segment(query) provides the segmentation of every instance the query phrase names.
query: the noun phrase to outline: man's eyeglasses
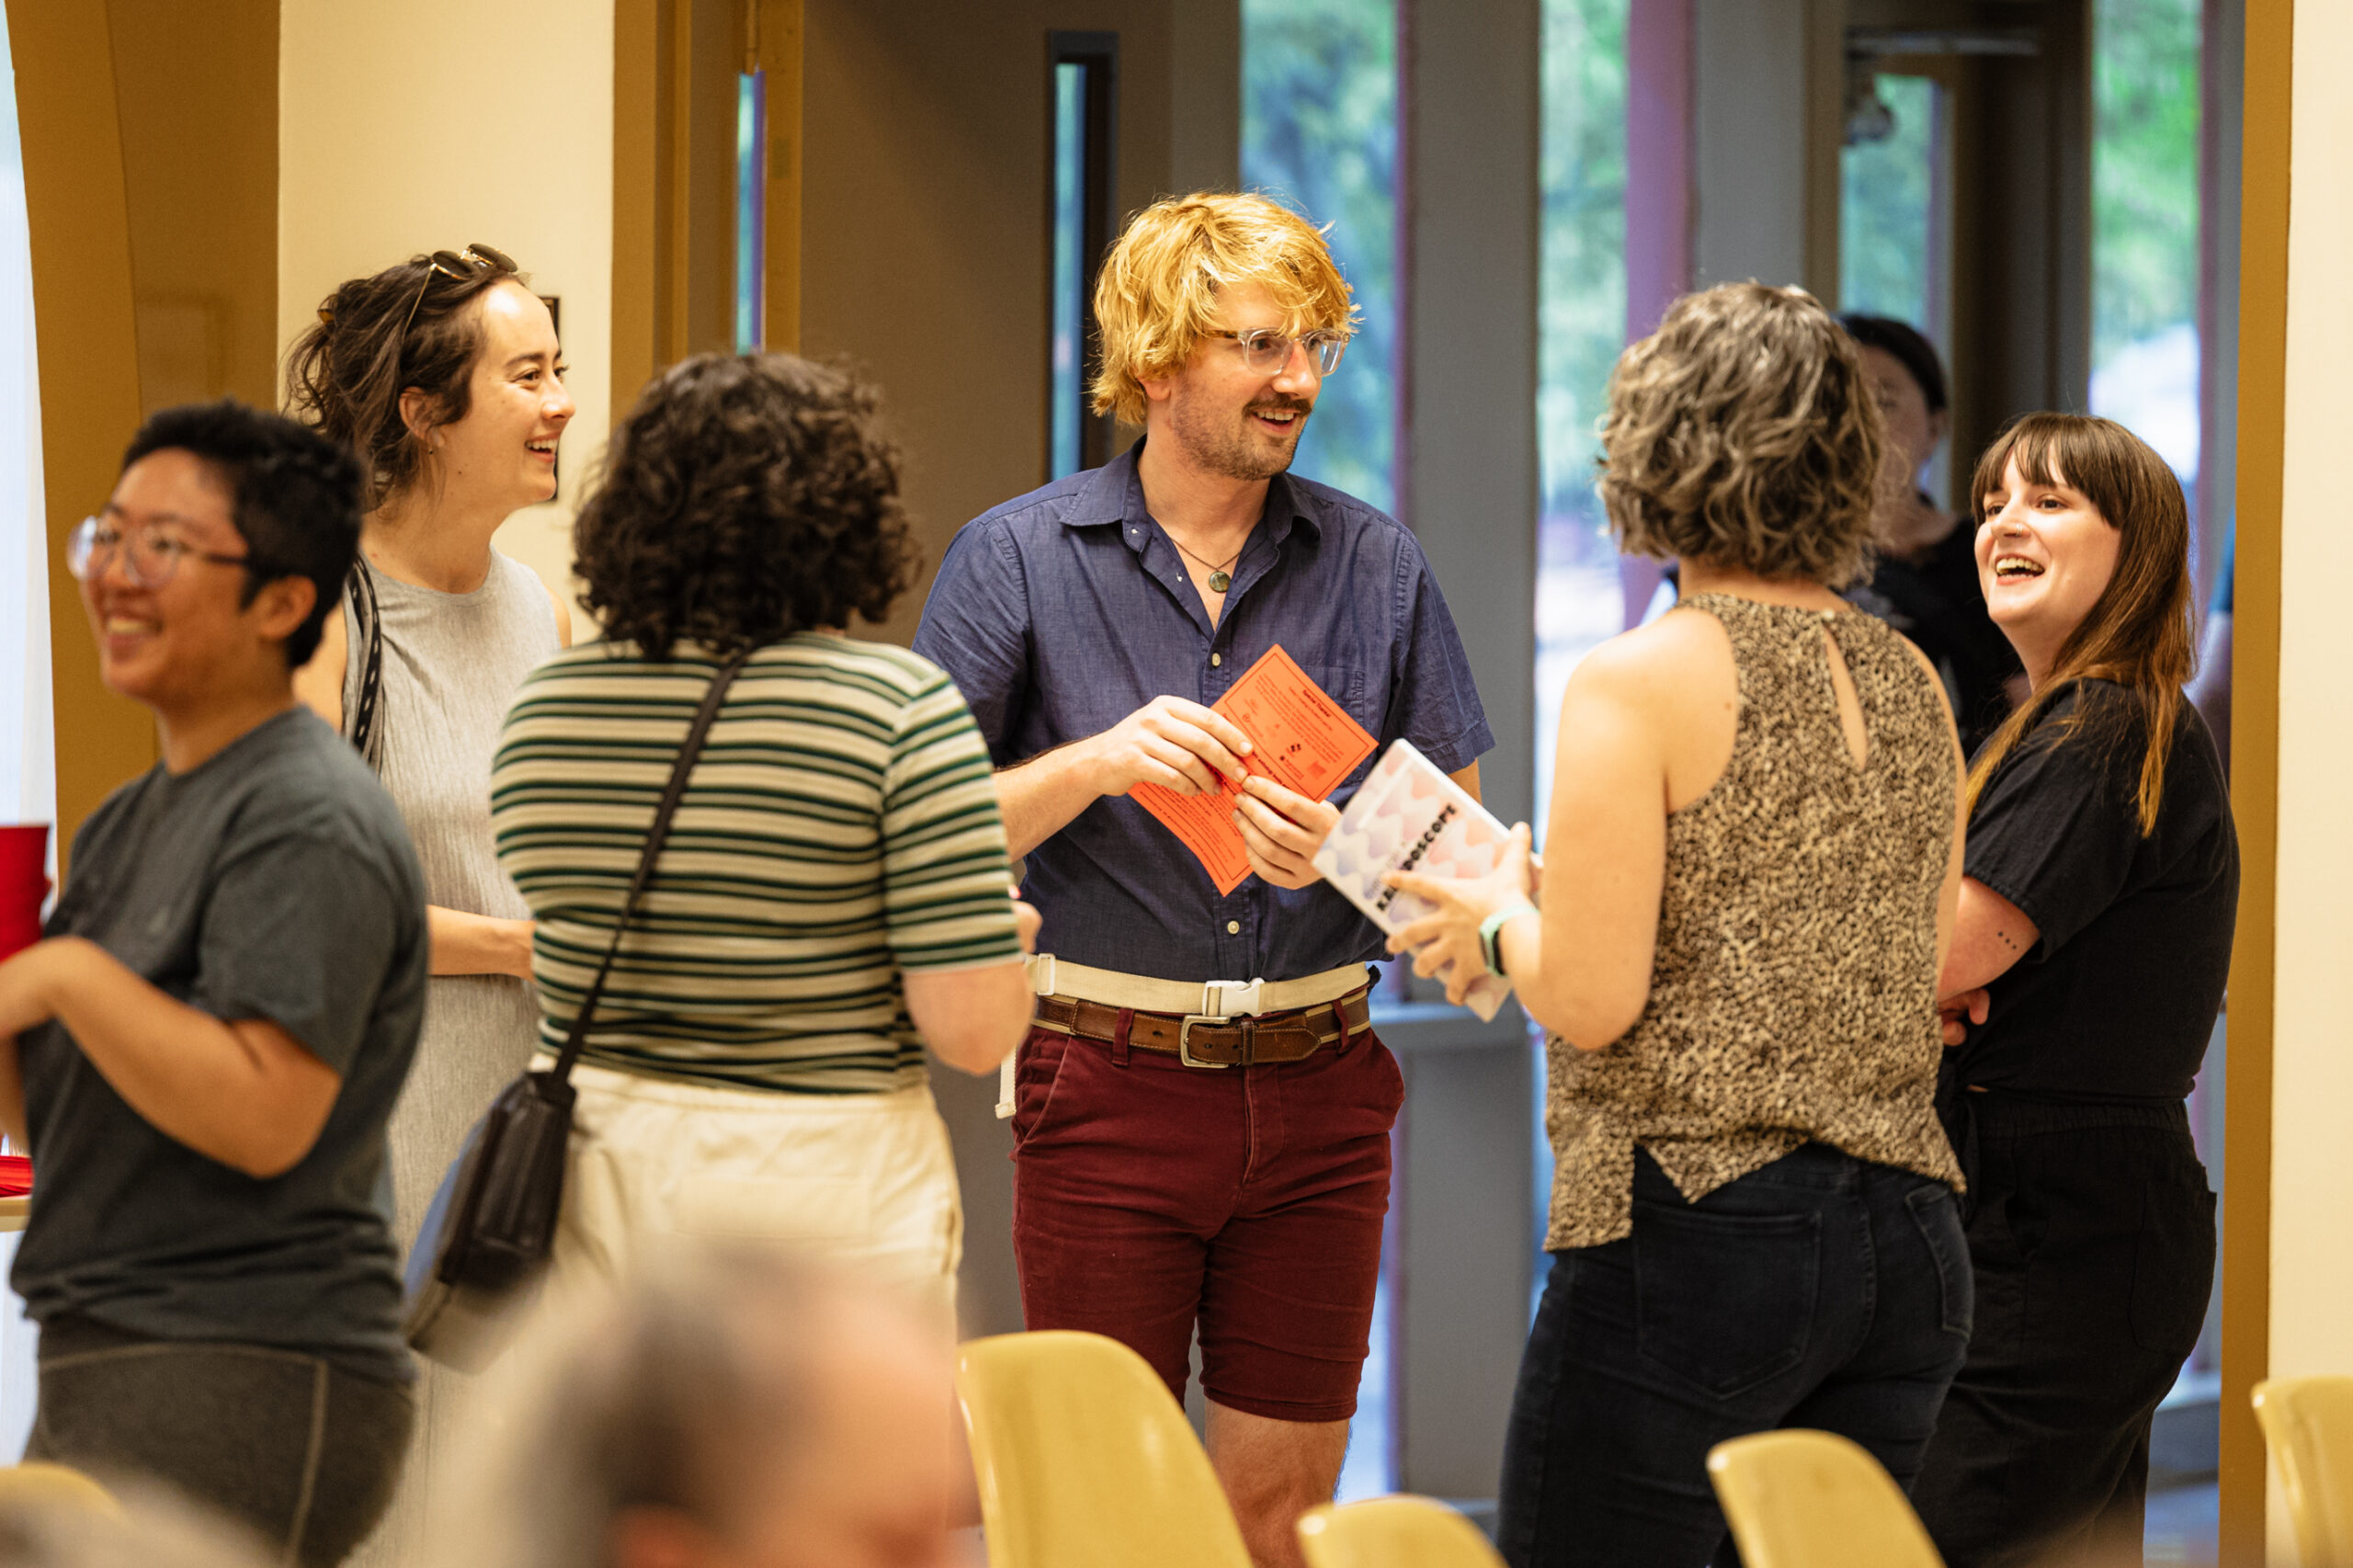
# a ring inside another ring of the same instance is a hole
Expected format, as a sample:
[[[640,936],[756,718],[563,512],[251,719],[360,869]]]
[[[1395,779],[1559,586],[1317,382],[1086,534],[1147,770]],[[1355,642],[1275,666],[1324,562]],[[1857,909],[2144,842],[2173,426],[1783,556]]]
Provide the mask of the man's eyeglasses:
[[[1347,348],[1347,337],[1331,331],[1313,331],[1294,337],[1261,328],[1245,332],[1213,331],[1209,335],[1233,340],[1239,346],[1245,366],[1256,374],[1274,374],[1288,367],[1294,346],[1304,349],[1320,376],[1328,376],[1336,369]]]
[[[476,243],[468,245],[462,252],[435,251],[431,256],[417,294],[404,321],[400,336],[404,339],[437,273],[463,283],[485,277],[513,275],[519,271],[515,261],[495,248]]]
[[[66,561],[70,573],[78,580],[85,581],[103,575],[119,550],[123,550],[126,572],[135,585],[150,589],[160,589],[172,579],[184,557],[191,556],[218,564],[249,566],[255,562],[251,554],[233,555],[199,549],[167,531],[168,524],[151,523],[126,529],[95,516],[85,519],[69,538]]]

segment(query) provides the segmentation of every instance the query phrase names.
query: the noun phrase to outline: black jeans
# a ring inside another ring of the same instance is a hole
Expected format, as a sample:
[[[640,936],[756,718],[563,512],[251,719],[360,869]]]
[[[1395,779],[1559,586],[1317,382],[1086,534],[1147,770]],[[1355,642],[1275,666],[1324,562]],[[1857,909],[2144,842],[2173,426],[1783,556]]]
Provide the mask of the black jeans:
[[[1969,1093],[1955,1141],[1972,1172],[1966,1230],[1978,1288],[1975,1334],[1915,1490],[1915,1500],[1949,1568],[1985,1568],[2078,1558],[2140,1562],[2152,1416],[2198,1340],[2216,1261],[2215,1203],[2180,1107],[2055,1105]]]
[[[365,1377],[311,1354],[260,1346],[158,1340],[124,1334],[84,1319],[45,1326],[40,1356],[38,1405],[26,1459],[64,1463],[108,1481],[159,1483],[257,1531],[279,1562],[333,1568],[364,1538],[388,1505],[406,1451],[415,1404],[408,1387]]]
[[[1704,1467],[1709,1449],[1733,1437],[1786,1426],[1819,1427],[1855,1438],[1905,1483],[1917,1470],[1943,1398],[1966,1353],[1973,1303],[1964,1236],[1953,1193],[1944,1184],[1811,1144],[1690,1204],[1645,1153],[1637,1153],[1631,1237],[1557,1254],[1524,1358],[1506,1437],[1498,1542],[1512,1568],[1688,1568],[1735,1559]]]

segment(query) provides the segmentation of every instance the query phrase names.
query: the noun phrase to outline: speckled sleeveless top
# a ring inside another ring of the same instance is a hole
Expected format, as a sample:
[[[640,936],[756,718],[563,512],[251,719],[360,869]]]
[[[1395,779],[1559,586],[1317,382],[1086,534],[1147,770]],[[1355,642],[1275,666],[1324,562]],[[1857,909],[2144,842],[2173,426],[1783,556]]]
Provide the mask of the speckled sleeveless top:
[[[1897,633],[1870,616],[1771,606],[1718,594],[1683,601],[1723,624],[1739,682],[1735,738],[1725,773],[1707,794],[1668,816],[1665,871],[1649,1001],[1632,1029],[1606,1050],[1587,1053],[1556,1038],[1548,1043],[1548,1127],[1556,1160],[1546,1244],[1552,1249],[1599,1244],[1629,1234],[1635,1148],[1643,1146],[1691,1200],[1812,1142],[1960,1186],[1961,1173],[1931,1104],[1941,1048],[1935,1010],[1937,907],[1956,816],[1953,734],[1933,679]],[[1867,760],[1858,768],[1843,735],[1823,631],[1829,627],[1856,687],[1867,735]]]

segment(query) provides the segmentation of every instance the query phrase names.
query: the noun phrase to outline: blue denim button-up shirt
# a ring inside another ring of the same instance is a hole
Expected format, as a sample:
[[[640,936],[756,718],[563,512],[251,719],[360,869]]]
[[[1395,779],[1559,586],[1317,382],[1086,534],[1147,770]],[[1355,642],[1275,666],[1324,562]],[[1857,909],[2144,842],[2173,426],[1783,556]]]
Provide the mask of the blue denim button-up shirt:
[[[1405,737],[1443,770],[1461,770],[1494,744],[1458,634],[1417,540],[1396,520],[1334,489],[1284,474],[1271,481],[1264,514],[1233,569],[1233,585],[1215,630],[1172,541],[1146,509],[1136,462],[1141,445],[1101,469],[1079,473],[998,506],[962,528],[948,551],[926,603],[914,650],[945,668],[961,689],[1000,767],[1107,730],[1162,694],[1211,704],[1277,643],[1381,743]],[[1083,964],[1187,982],[1294,978],[1381,954],[1381,934],[1328,884],[1279,890],[1252,876],[1222,898],[1194,855],[1131,798],[1099,799],[1029,856],[1023,889],[1045,917],[1039,949]],[[1370,763],[1331,797],[1344,804]]]

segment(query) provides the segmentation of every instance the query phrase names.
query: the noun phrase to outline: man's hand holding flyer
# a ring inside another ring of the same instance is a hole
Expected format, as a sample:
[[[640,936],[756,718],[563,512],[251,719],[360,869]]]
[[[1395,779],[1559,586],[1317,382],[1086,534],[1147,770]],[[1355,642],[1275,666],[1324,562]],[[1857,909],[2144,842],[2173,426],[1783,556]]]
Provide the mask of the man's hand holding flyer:
[[[1250,769],[1310,800],[1324,801],[1375,749],[1377,743],[1278,645],[1257,661],[1212,708],[1248,735],[1254,748],[1243,760]],[[1130,794],[1199,857],[1221,895],[1229,893],[1252,872],[1244,842],[1232,818],[1242,791],[1229,780],[1219,792],[1188,796],[1154,784],[1138,784]]]

